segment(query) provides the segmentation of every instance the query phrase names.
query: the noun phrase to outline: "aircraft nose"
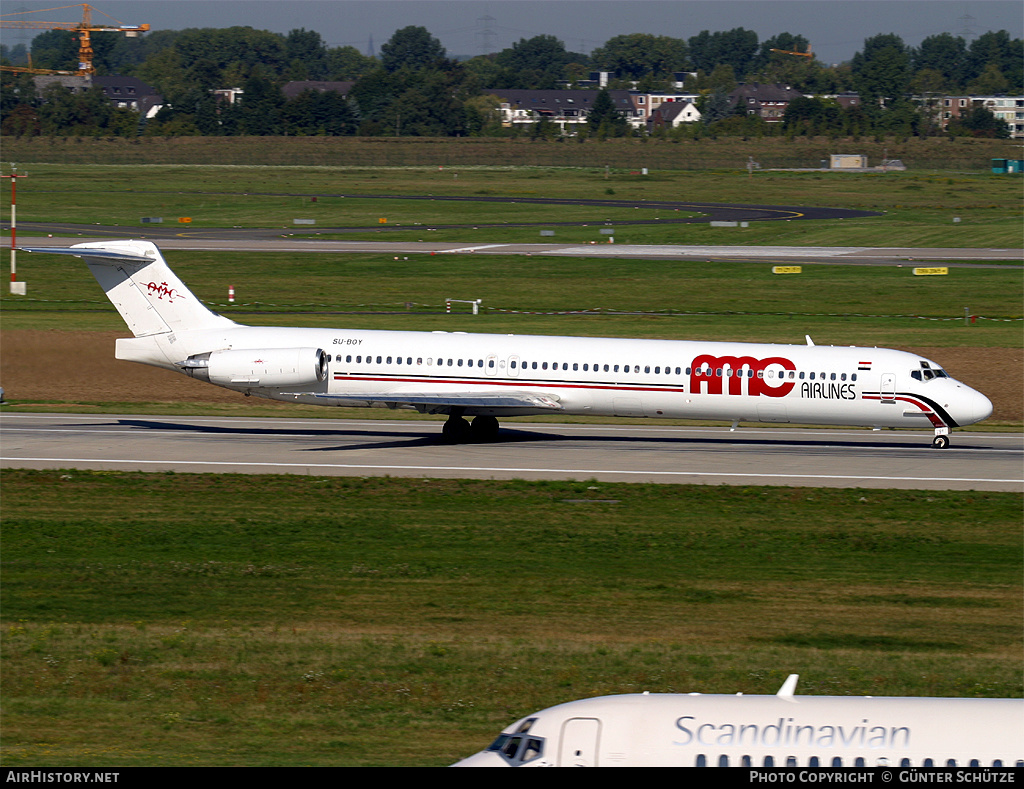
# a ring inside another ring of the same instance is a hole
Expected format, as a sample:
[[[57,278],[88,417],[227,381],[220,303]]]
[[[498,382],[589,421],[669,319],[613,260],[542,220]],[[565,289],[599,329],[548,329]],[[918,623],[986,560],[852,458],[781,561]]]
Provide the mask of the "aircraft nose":
[[[993,411],[993,405],[990,399],[982,393],[975,391],[972,402],[973,410],[973,422],[979,422],[989,417]]]

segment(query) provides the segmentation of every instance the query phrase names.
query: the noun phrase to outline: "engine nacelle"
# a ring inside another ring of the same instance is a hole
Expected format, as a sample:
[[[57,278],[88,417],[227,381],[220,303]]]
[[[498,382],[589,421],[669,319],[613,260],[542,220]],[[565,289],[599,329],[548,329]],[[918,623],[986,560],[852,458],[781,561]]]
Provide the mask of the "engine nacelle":
[[[329,357],[322,349],[306,348],[284,348],[278,349],[223,350],[192,356],[177,365],[192,377],[222,386],[276,387],[311,386],[322,382],[327,378]]]

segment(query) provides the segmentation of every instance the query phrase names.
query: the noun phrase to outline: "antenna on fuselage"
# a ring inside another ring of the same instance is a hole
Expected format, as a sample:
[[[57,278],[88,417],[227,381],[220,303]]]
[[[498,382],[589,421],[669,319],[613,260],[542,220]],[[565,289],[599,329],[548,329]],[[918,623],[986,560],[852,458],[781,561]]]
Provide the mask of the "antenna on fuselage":
[[[797,674],[790,674],[777,693],[777,697],[789,700],[793,699],[799,675]]]

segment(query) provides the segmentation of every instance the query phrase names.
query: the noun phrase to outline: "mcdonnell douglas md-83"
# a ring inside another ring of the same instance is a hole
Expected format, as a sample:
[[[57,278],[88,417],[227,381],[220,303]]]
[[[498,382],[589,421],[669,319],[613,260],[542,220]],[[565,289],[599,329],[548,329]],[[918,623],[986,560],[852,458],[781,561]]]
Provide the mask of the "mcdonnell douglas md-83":
[[[1024,768],[1024,700],[1015,699],[895,697],[819,697],[794,695],[798,675],[790,675],[776,696],[677,694],[631,694],[593,698],[565,703],[533,714],[506,728],[490,747],[453,765],[469,767],[536,766],[717,766],[829,768],[836,767],[947,767]],[[813,774],[801,781],[828,783],[826,779]],[[1013,774],[1007,770],[1002,780],[1013,781]]]
[[[936,449],[948,447],[950,428],[977,423],[992,414],[990,399],[951,377],[936,363],[912,353],[874,348],[795,345],[339,329],[256,327],[238,324],[207,309],[170,270],[156,246],[145,240],[82,243],[68,248],[23,248],[27,251],[82,257],[135,336],[116,340],[116,358],[166,368],[243,394],[306,404],[401,408],[448,416],[442,434],[448,442],[495,439],[500,417],[546,414],[589,415],[881,427],[932,427]]]

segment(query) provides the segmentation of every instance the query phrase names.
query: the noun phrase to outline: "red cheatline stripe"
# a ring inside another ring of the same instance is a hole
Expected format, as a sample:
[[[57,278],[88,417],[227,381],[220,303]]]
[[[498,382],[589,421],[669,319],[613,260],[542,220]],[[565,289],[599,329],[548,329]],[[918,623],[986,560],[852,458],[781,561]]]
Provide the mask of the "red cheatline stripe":
[[[469,379],[408,378],[350,376],[335,374],[334,381],[343,381],[380,382],[394,384],[420,384],[443,385],[523,387],[530,388],[559,388],[612,390],[623,391],[640,391],[685,393],[685,389],[678,387],[638,386],[624,385],[599,385],[536,381]],[[351,394],[359,395],[359,391]],[[394,394],[400,396],[400,392]]]

